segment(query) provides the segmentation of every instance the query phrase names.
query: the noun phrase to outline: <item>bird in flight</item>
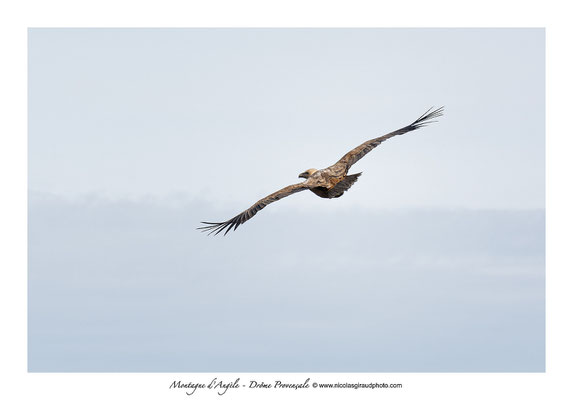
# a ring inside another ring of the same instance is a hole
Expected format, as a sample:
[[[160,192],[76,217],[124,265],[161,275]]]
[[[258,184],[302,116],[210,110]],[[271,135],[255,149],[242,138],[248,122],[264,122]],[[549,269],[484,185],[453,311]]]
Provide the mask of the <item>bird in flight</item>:
[[[444,106],[434,110],[430,109],[409,125],[397,130],[376,138],[367,141],[345,154],[340,160],[330,167],[318,170],[311,168],[299,174],[299,178],[304,178],[304,182],[287,186],[259,200],[249,208],[236,216],[224,222],[200,222],[205,225],[196,229],[216,235],[223,231],[225,236],[231,229],[235,230],[242,224],[253,217],[257,213],[269,204],[300,191],[309,190],[318,196],[324,198],[337,198],[343,195],[357,180],[361,173],[347,175],[350,167],[384,141],[394,136],[401,135],[420,128],[432,123],[432,119],[443,115]]]

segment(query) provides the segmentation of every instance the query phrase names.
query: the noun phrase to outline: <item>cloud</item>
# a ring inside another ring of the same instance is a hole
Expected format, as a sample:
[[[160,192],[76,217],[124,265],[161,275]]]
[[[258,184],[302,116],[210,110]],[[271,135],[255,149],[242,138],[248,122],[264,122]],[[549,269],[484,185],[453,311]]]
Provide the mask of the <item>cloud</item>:
[[[71,200],[37,194],[30,195],[29,222],[29,370],[36,371],[544,371],[544,211],[396,210],[373,212],[365,210],[310,212],[271,207],[226,237],[207,237],[194,229],[199,221],[215,215],[232,216],[238,210],[221,210],[199,201],[112,201],[94,197]]]

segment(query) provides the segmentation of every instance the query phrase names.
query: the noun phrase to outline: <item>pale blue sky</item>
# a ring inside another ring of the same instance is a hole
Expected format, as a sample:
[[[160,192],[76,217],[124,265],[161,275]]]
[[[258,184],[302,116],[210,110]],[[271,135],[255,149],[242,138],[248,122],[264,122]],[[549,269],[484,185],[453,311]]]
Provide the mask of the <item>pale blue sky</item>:
[[[544,30],[538,29],[397,29],[269,29],[160,29],[32,29],[29,33],[29,370],[34,371],[401,371],[424,372],[477,371],[543,371],[545,367],[545,180]],[[271,205],[229,237],[207,237],[194,230],[199,221],[227,219],[278,188],[298,181],[297,174],[310,167],[326,167],[363,141],[408,124],[432,105],[447,107],[439,123],[384,143],[352,168],[365,174],[341,199],[325,200],[304,192]]]
[[[42,29],[30,31],[30,103],[29,189],[64,195],[95,193],[112,197],[167,196],[174,193],[244,208],[258,198],[298,180],[298,174],[310,167],[321,168],[333,164],[347,151],[366,140],[410,123],[430,106],[446,106],[446,114],[437,125],[387,142],[353,168],[364,173],[359,183],[337,207],[403,207],[544,208],[544,33],[542,29],[434,30],[390,29],[295,29],[145,30]],[[324,208],[318,198],[311,202],[304,195],[284,201],[283,207]]]

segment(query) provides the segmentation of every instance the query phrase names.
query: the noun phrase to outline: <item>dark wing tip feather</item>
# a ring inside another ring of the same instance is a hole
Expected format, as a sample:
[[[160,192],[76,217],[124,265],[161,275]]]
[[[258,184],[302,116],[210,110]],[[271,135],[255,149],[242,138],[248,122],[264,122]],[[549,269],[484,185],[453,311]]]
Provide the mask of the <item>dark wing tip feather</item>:
[[[443,115],[444,108],[443,106],[436,109],[430,108],[411,124],[405,127],[393,132],[388,135],[381,137],[385,139],[392,136],[405,134],[405,133],[419,129],[433,123],[438,122],[434,119]],[[379,143],[374,144],[378,145]]]
[[[438,121],[431,121],[431,120],[441,116],[443,116],[444,106],[442,106],[432,111],[433,107],[429,109],[410,125],[415,129],[417,129],[422,127],[425,126],[430,123],[436,122]]]
[[[224,237],[231,229],[236,230],[238,227],[240,225],[247,220],[245,219],[243,213],[227,221],[223,222],[200,222],[206,225],[195,228],[204,232],[208,233],[208,235],[214,234],[215,236],[220,233],[224,231]]]
[[[195,229],[197,229],[210,235],[214,233],[216,235],[229,224],[230,221],[222,222],[202,222],[204,221],[200,222],[206,226],[201,226]]]

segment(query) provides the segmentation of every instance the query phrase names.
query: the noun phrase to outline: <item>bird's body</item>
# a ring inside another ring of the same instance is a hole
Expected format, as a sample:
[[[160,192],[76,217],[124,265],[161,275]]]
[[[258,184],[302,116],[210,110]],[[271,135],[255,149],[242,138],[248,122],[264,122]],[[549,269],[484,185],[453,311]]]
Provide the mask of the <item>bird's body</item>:
[[[411,124],[398,130],[365,142],[344,155],[340,160],[331,166],[320,170],[312,168],[300,173],[299,178],[305,178],[304,182],[288,186],[258,201],[248,209],[227,221],[215,223],[211,222],[201,222],[206,225],[197,229],[217,234],[224,230],[226,235],[231,229],[235,229],[244,222],[253,217],[256,213],[269,204],[292,194],[308,189],[318,196],[324,198],[337,198],[343,195],[357,180],[361,173],[347,175],[350,167],[382,142],[394,136],[403,134],[420,128],[432,122],[430,120],[442,115],[443,106],[433,111],[429,110]]]
[[[333,166],[316,171],[309,176],[305,183],[313,193],[322,198],[336,198],[341,196],[345,190],[348,190],[361,174],[348,175],[343,171],[338,168],[333,168]]]

